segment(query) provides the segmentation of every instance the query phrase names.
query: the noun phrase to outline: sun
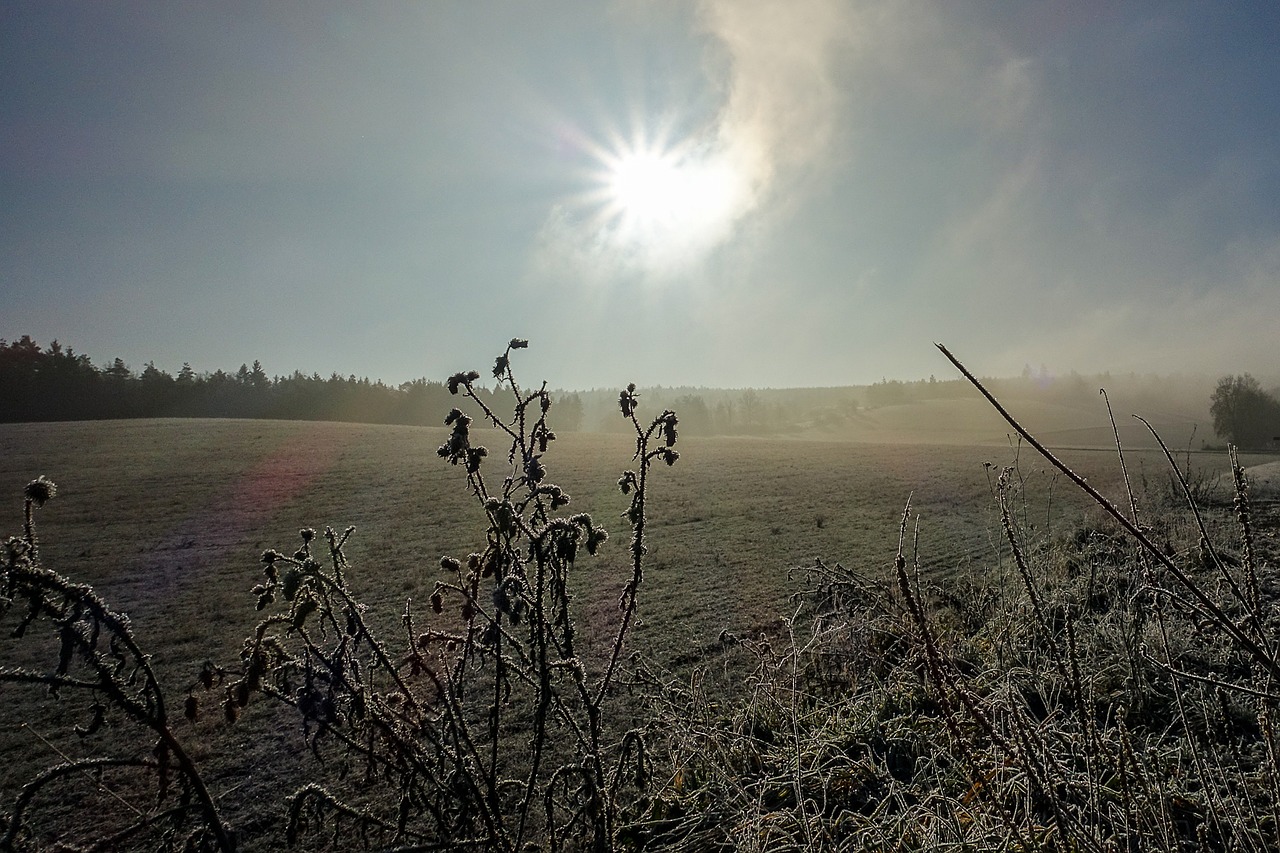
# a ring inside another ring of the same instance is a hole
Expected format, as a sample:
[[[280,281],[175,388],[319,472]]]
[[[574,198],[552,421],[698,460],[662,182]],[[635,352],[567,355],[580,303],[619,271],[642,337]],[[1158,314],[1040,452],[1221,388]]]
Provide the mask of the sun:
[[[603,217],[613,238],[637,252],[644,252],[657,258],[700,252],[722,241],[745,206],[746,186],[739,174],[724,157],[688,142],[674,145],[635,143],[616,147],[600,158],[599,195]]]
[[[696,194],[687,174],[680,169],[672,157],[644,151],[625,154],[612,165],[608,186],[613,201],[622,214],[645,223],[656,223],[673,219],[689,204],[697,201]]]
[[[607,271],[605,275],[639,273],[650,282],[686,280],[711,256],[737,237],[738,224],[758,208],[760,184],[749,158],[725,141],[715,126],[689,130],[664,120],[647,124],[634,120],[630,133],[611,127],[598,136],[575,128],[561,135],[582,158],[574,180],[578,188],[558,203],[543,238],[550,250],[592,272]]]

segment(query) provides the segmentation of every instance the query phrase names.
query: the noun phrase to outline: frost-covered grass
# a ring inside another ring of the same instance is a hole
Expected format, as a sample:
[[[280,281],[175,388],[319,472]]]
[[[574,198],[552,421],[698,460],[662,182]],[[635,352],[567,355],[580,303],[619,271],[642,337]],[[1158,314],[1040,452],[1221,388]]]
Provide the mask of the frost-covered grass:
[[[1029,448],[682,438],[680,463],[664,474],[648,505],[647,571],[626,652],[638,651],[640,684],[621,703],[616,730],[649,729],[650,785],[628,810],[617,843],[755,849],[964,845],[989,848],[1174,849],[1195,843],[1262,849],[1275,840],[1273,759],[1266,737],[1273,684],[1158,568],[1145,576],[1139,550]],[[249,591],[262,577],[258,555],[314,525],[357,526],[345,549],[350,587],[373,626],[394,632],[408,598],[428,609],[444,554],[463,555],[485,539],[486,522],[457,472],[434,457],[450,430],[287,422],[170,420],[0,426],[0,494],[14,495],[16,533],[23,485],[40,472],[59,482],[58,499],[40,512],[40,556],[46,567],[92,586],[116,610],[126,612],[174,706],[191,690],[203,712],[174,726],[244,843],[266,847],[281,839],[283,796],[308,778],[322,778],[295,716],[256,700],[230,726],[196,683],[205,660],[230,668],[260,617]],[[546,457],[556,482],[615,537],[570,582],[584,642],[599,642],[618,624],[618,591],[631,572],[624,519],[630,501],[614,484],[635,446],[625,435],[562,434]],[[21,693],[7,685],[0,713],[0,802],[11,803],[20,785],[52,762],[98,753],[121,729],[76,735],[84,711],[37,689]],[[1210,597],[1230,596],[1229,583],[1201,546],[1199,528],[1172,499],[1163,459],[1145,451],[1126,457],[1134,489],[1154,538]],[[123,783],[109,779],[47,808],[45,843],[66,831],[102,832]],[[1064,451],[1063,458],[1117,503],[1128,505],[1113,451]],[[1230,574],[1245,563],[1221,488],[1206,520]],[[1254,569],[1269,596],[1274,518],[1261,512]],[[57,645],[4,642],[4,664],[19,665],[57,654]],[[1225,457],[1192,454],[1193,482],[1206,487],[1229,465]],[[1164,629],[1153,613],[1156,599],[1165,600]],[[901,553],[907,584],[900,585],[894,559]]]

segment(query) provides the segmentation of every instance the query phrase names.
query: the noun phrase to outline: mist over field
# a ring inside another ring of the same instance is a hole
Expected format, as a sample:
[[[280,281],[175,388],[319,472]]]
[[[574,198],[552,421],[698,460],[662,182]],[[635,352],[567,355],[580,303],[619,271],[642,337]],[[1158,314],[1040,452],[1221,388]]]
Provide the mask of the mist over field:
[[[0,340],[0,422],[63,421],[128,418],[249,418],[439,426],[457,405],[462,373],[447,379],[422,378],[396,386],[351,375],[270,375],[261,363],[243,364],[235,373],[197,371],[187,362],[175,376],[149,362],[137,372],[119,359],[99,369],[90,357],[56,341],[44,348],[25,335],[11,344]],[[968,380],[930,378],[908,382],[885,379],[862,387],[729,389],[681,386],[636,387],[633,395],[650,408],[677,411],[682,433],[695,437],[734,436],[908,444],[987,444],[1008,442],[1010,428]],[[1111,446],[1117,431],[1130,446],[1152,446],[1158,435],[1174,446],[1197,450],[1227,442],[1253,449],[1270,446],[1280,422],[1278,398],[1247,375],[1211,381],[1207,377],[1140,375],[1054,376],[1025,366],[1020,376],[983,379],[984,386],[1005,401],[1045,440],[1059,446]],[[628,423],[619,417],[618,389],[552,390],[547,398],[552,426],[560,432],[627,432]],[[489,383],[476,371],[468,386],[491,410],[512,404],[511,390],[506,381]],[[495,364],[501,374],[510,362],[510,348]],[[1112,400],[1119,409],[1114,429],[1107,407]],[[1144,417],[1149,428],[1129,415]]]

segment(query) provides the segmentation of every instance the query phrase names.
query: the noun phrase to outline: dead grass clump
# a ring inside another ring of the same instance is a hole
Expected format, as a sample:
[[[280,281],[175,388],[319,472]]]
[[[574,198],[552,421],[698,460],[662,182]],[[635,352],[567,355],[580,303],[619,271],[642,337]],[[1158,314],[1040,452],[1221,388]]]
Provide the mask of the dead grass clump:
[[[1002,469],[993,481],[1004,553],[984,579],[974,571],[957,583],[933,587],[921,571],[907,509],[901,519],[899,552],[889,575],[870,576],[835,565],[815,564],[783,638],[726,638],[725,660],[746,654],[755,664],[752,677],[736,685],[717,682],[713,666],[685,684],[653,678],[660,708],[687,709],[686,724],[668,730],[671,772],[648,805],[648,841],[676,849],[819,849],[1274,850],[1280,841],[1280,772],[1275,741],[1278,663],[1275,555],[1259,552],[1258,517],[1236,458],[1235,500],[1228,519],[1202,505],[1203,494],[1167,453],[1182,509],[1165,500],[1146,509],[1156,521],[1147,524],[1131,487],[1123,511],[1087,485],[1009,417],[1010,424],[1063,475],[1097,502],[1099,517],[1058,539],[1031,524],[1016,468]]]

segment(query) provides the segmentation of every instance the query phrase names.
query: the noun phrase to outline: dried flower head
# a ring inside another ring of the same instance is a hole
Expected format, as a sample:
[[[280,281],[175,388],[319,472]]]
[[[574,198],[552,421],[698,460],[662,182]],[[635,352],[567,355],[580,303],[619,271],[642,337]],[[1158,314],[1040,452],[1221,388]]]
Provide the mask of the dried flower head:
[[[600,546],[608,539],[608,532],[602,528],[594,528],[589,530],[586,544],[588,552],[592,556],[596,555]]]
[[[628,388],[620,393],[619,398],[619,404],[623,418],[630,418],[634,413],[636,408],[637,402],[634,383],[628,385]]]
[[[536,494],[549,497],[552,511],[557,510],[571,502],[570,496],[558,485],[548,483],[537,486]]]
[[[671,447],[676,443],[677,437],[677,427],[678,419],[674,412],[666,412],[663,418],[663,425],[664,435],[667,447]]]
[[[55,496],[57,489],[55,484],[42,475],[26,485],[24,491],[25,499],[37,507],[41,507]]]
[[[459,386],[464,386],[469,390],[472,382],[479,378],[479,373],[475,371],[468,371],[464,373],[457,373],[450,377],[447,384],[451,394],[457,394],[459,390]]]
[[[481,461],[486,454],[484,448],[471,448],[469,440],[469,428],[472,418],[454,407],[445,419],[445,425],[453,425],[453,431],[448,441],[437,449],[437,455],[453,464],[464,463],[469,473],[475,473],[479,468]]]

